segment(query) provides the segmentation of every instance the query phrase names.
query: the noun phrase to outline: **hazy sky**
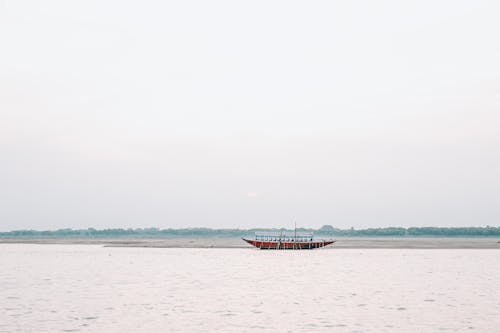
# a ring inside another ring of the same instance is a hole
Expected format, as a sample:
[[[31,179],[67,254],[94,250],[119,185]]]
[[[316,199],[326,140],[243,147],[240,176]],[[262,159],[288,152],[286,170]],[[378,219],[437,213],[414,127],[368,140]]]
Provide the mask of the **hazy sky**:
[[[416,226],[465,226],[500,225],[500,5],[499,1],[330,1],[187,1],[66,1],[42,1],[0,0],[0,230],[105,227],[277,227],[333,225],[339,227]]]

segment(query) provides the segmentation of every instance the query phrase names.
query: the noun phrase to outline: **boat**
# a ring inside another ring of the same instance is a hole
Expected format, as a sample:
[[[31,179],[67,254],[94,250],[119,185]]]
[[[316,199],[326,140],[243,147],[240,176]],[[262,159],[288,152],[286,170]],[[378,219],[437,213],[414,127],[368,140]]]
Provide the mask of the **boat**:
[[[328,240],[322,239],[315,239],[313,233],[305,233],[297,234],[296,229],[293,233],[271,233],[255,232],[255,239],[248,239],[243,237],[242,239],[249,244],[263,250],[265,249],[274,250],[299,250],[314,249],[323,247],[334,243],[336,241],[329,239]]]

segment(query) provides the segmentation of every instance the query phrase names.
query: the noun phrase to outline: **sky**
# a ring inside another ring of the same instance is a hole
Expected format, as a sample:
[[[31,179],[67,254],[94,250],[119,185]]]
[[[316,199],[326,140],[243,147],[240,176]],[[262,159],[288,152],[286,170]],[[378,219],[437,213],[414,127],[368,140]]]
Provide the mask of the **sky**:
[[[230,0],[140,1],[94,0],[78,1],[54,0],[36,1],[0,0],[0,230],[77,228],[200,227],[225,228],[277,227],[320,227],[326,224],[341,228],[400,226],[500,226],[500,22],[498,1],[356,1]]]

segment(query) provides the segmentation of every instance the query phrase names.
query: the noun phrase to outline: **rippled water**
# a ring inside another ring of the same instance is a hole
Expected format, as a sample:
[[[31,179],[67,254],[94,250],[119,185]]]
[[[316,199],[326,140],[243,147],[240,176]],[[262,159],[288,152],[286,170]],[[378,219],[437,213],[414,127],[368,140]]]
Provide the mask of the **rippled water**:
[[[500,250],[380,250],[329,249],[309,251],[262,251],[255,249],[182,249],[108,248],[91,245],[42,245],[4,244],[0,247],[0,332],[211,332],[215,331],[234,332],[444,332],[500,332]]]

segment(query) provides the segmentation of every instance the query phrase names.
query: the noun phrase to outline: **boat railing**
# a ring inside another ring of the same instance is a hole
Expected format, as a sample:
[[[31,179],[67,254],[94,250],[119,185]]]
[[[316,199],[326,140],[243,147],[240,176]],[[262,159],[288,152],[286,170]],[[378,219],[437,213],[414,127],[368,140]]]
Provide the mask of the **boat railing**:
[[[302,233],[298,234],[280,233],[255,233],[255,239],[261,241],[272,241],[295,242],[304,242],[313,241],[314,237],[313,233]]]

